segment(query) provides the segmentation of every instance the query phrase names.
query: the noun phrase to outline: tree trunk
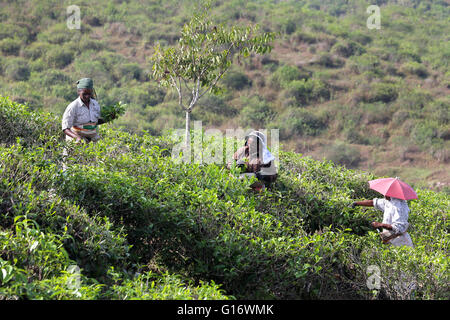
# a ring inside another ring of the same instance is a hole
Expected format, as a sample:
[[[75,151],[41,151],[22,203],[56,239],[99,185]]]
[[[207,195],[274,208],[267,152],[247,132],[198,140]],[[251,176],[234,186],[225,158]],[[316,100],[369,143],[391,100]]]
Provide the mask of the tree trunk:
[[[186,150],[185,152],[187,153],[190,147],[190,110],[188,111],[186,111],[186,124],[185,141],[185,146]]]

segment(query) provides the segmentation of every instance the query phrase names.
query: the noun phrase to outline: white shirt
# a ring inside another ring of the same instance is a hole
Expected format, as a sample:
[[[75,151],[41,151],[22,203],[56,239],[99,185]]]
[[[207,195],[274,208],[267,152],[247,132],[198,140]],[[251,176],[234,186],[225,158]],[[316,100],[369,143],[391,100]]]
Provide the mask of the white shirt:
[[[374,207],[379,210],[384,212],[383,217],[383,221],[382,223],[391,225],[394,232],[404,234],[390,241],[391,244],[398,246],[405,245],[413,247],[412,241],[407,231],[409,225],[408,220],[410,210],[408,206],[406,201],[401,199],[391,198],[391,200],[381,199],[374,198],[373,201]]]
[[[69,104],[66,109],[63,115],[62,122],[62,130],[70,128],[74,126],[80,126],[84,124],[91,123],[97,123],[100,116],[100,107],[97,101],[91,98],[89,104],[89,108],[87,108],[82,101],[80,97]]]

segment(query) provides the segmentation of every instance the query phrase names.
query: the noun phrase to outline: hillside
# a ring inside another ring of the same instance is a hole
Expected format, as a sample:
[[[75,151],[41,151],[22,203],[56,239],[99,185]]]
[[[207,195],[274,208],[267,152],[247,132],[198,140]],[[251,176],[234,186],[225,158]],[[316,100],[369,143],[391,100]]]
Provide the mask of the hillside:
[[[375,178],[371,173],[351,170],[327,161],[319,161],[291,152],[280,151],[279,177],[273,188],[259,195],[248,191],[249,181],[240,180],[221,165],[206,165],[178,163],[171,158],[172,140],[167,137],[123,132],[106,125],[100,127],[101,141],[96,144],[64,144],[61,134],[59,116],[32,110],[5,97],[0,97],[0,288],[0,299],[344,299],[449,299],[449,197],[445,194],[417,188],[419,200],[410,202],[410,233],[416,248],[384,246],[368,223],[381,219],[381,214],[370,208],[351,209],[348,205],[355,199],[372,198],[377,195],[368,188],[367,180]],[[366,284],[368,266],[380,267],[382,278],[380,290],[369,290]],[[69,148],[68,169],[62,172],[63,147]],[[414,294],[402,285],[405,281],[416,284]]]
[[[225,92],[217,96],[206,95],[192,115],[194,120],[202,120],[204,128],[278,128],[285,149],[311,156],[318,160],[324,157],[353,169],[363,169],[379,175],[399,176],[413,186],[448,191],[450,180],[449,72],[450,48],[448,38],[450,30],[448,1],[386,0],[375,1],[381,9],[381,29],[368,29],[366,8],[373,2],[340,0],[334,1],[306,0],[302,1],[233,0],[215,1],[213,13],[218,23],[235,24],[259,24],[264,31],[278,32],[273,51],[265,56],[253,56],[234,65],[221,82]],[[61,117],[66,105],[75,98],[75,81],[82,77],[93,77],[101,105],[110,105],[120,100],[129,105],[128,113],[114,124],[131,133],[138,133],[145,130],[154,135],[163,135],[166,129],[183,128],[184,115],[177,105],[176,94],[160,88],[150,74],[151,66],[148,60],[156,43],[166,46],[176,44],[183,24],[192,16],[194,5],[192,1],[155,0],[135,1],[76,1],[81,11],[81,30],[69,30],[66,24],[67,16],[66,9],[73,1],[19,1],[0,2],[0,93],[19,103],[27,102],[32,109],[50,111]]]

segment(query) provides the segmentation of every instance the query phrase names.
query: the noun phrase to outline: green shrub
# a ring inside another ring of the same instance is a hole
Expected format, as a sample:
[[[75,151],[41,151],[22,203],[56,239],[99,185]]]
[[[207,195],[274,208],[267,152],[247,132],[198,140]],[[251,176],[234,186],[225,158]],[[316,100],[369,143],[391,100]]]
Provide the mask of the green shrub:
[[[426,147],[430,147],[434,139],[437,139],[439,130],[439,126],[435,122],[425,121],[419,121],[421,122],[417,122],[412,132],[412,135],[414,139],[418,144]]]
[[[72,29],[72,30],[68,28],[66,23],[55,24],[51,25],[48,29],[44,31],[39,33],[37,39],[42,42],[46,42],[57,45],[62,45],[67,42],[72,42],[70,41],[76,42],[80,40],[82,33],[81,31],[85,31],[86,33],[85,27],[82,23],[83,30]]]
[[[40,280],[56,275],[69,263],[68,256],[64,249],[61,237],[43,233],[35,223],[35,222],[23,216],[17,216],[14,220],[14,231],[0,231],[1,256],[13,265],[10,270],[16,269],[17,274],[12,277],[19,277],[24,276],[27,281]],[[2,284],[6,285],[9,279],[3,276]],[[5,260],[0,259],[0,263],[4,263]]]
[[[378,57],[372,54],[368,53],[364,53],[363,55],[350,57],[348,61],[351,70],[360,74],[370,71],[376,74],[381,75],[382,73],[380,66],[381,65],[380,61]]]
[[[61,69],[71,63],[74,57],[73,53],[69,50],[65,48],[57,47],[55,47],[46,52],[45,59],[46,62],[50,67],[55,68]]]
[[[200,109],[204,110],[213,114],[218,115],[233,116],[237,114],[237,110],[232,106],[227,104],[226,97],[210,94],[206,94],[198,103],[198,110],[195,111],[200,113]]]
[[[270,107],[267,102],[256,96],[249,98],[243,98],[242,103],[244,106],[240,113],[240,121],[241,125],[246,126],[252,128],[262,128],[271,120],[274,115],[274,113]]]
[[[418,51],[418,49],[416,45],[410,42],[401,42],[399,48],[399,49],[396,54],[398,58],[399,61],[408,61],[413,60],[414,62],[421,63],[421,56]]]
[[[294,41],[299,42],[304,42],[308,44],[313,44],[317,42],[318,41],[317,36],[313,33],[302,31],[297,31],[291,36]]]
[[[40,42],[36,41],[25,47],[23,51],[23,54],[25,58],[35,60],[44,56],[45,56],[46,52],[51,48],[50,44],[44,42]]]
[[[389,123],[390,122],[392,117],[392,113],[391,108],[388,107],[385,103],[381,102],[376,102],[378,103],[365,104],[361,107],[364,111],[364,113],[367,118],[367,123],[370,124],[376,123],[385,124],[385,125]]]
[[[9,259],[1,264],[11,282],[2,292],[3,296],[33,298],[123,299],[127,295],[134,298],[189,298],[207,297],[223,299],[230,294],[239,298],[363,298],[372,297],[366,287],[365,268],[373,263],[376,256],[393,269],[401,266],[406,274],[416,274],[419,285],[415,296],[445,298],[445,291],[432,288],[437,283],[445,283],[445,268],[442,264],[442,248],[446,248],[448,240],[444,235],[438,247],[433,237],[445,234],[447,226],[437,223],[430,236],[422,239],[420,245],[431,246],[439,251],[424,272],[413,265],[431,257],[424,249],[407,261],[405,254],[387,255],[368,224],[376,218],[374,209],[349,209],[352,199],[376,197],[376,193],[368,189],[367,181],[375,177],[291,153],[280,152],[279,178],[273,188],[260,195],[245,193],[250,181],[237,179],[218,165],[179,164],[169,158],[171,147],[169,140],[142,135],[133,135],[101,127],[103,139],[96,144],[68,146],[70,155],[66,162],[69,167],[64,173],[57,169],[63,145],[40,145],[4,147],[0,153],[1,195],[0,209],[10,212],[0,218],[1,226],[11,225],[15,214],[25,213],[40,221],[41,230],[50,233],[44,237],[47,247],[54,243],[47,264],[40,263],[41,268],[54,265],[53,271],[40,280],[33,278],[25,286],[26,278],[14,277],[24,265],[13,267]],[[63,286],[69,280],[68,265],[75,261],[59,259],[62,248],[82,266],[81,287],[78,293]],[[168,269],[171,273],[164,275],[144,272],[142,276],[133,277],[135,267],[130,266],[130,262]],[[404,293],[385,283],[379,294],[392,298],[399,298]],[[437,270],[438,280],[429,280],[424,276],[432,270]],[[123,237],[126,233],[127,243],[132,245],[128,257]],[[422,232],[411,227],[411,236],[418,237]],[[419,203],[413,212],[431,205]],[[195,283],[180,277],[176,273],[188,275]],[[10,207],[21,198],[23,206]],[[50,186],[53,192],[38,192]],[[104,272],[107,267],[113,267],[115,272]],[[435,216],[439,207],[431,204]],[[364,262],[356,268],[353,261]],[[214,284],[221,283],[225,293]],[[27,295],[17,288],[27,288]],[[38,273],[30,270],[32,278]],[[361,248],[370,248],[368,254]],[[92,270],[87,261],[93,261]],[[399,278],[389,276],[392,281]]]
[[[417,77],[425,78],[428,76],[428,72],[425,66],[415,61],[411,61],[406,63],[405,63],[401,66],[400,71],[407,74],[414,75],[419,76]]]
[[[50,88],[56,85],[62,85],[73,84],[74,80],[70,78],[67,74],[59,70],[52,69],[48,69],[40,73],[32,73],[29,81],[36,87],[42,86],[44,88]]]
[[[234,117],[238,115],[238,110],[227,102],[224,97],[211,94],[206,95],[199,101],[195,111],[192,115],[193,120],[199,120],[203,121],[206,125],[220,125],[224,121],[230,117]]]
[[[88,50],[101,51],[107,48],[106,44],[102,41],[97,39],[93,39],[87,36],[83,36],[78,42],[77,45],[79,51],[82,52]]]
[[[122,81],[124,84],[128,81],[133,80],[139,80],[143,79],[143,71],[141,67],[136,63],[125,63],[119,66],[116,66],[115,70],[116,70],[118,79],[122,79]]]
[[[7,38],[18,39],[22,41],[26,41],[29,40],[30,35],[27,28],[25,26],[16,24],[4,23],[0,23],[0,40],[6,39]]]
[[[50,87],[51,89],[52,96],[56,97],[56,101],[63,99],[64,103],[64,107],[57,110],[58,105],[55,105],[47,110],[51,112],[61,116],[64,112],[67,105],[78,97],[77,92],[76,85],[71,81],[64,84],[55,84]]]
[[[252,83],[251,79],[245,74],[241,72],[237,71],[231,71],[226,73],[221,81],[224,83],[227,88],[235,90],[241,90],[247,87],[251,87]]]
[[[324,67],[331,68],[338,68],[342,67],[345,63],[344,61],[339,58],[328,53],[321,53],[318,58],[316,63]]]
[[[93,61],[89,58],[77,57],[73,63],[75,71],[73,74],[78,79],[85,77],[89,77],[93,79],[96,84],[100,84],[104,87],[111,87],[114,79],[107,66],[102,62],[102,58],[97,59]]]
[[[400,91],[399,96],[396,102],[395,101],[395,106],[400,109],[408,112],[408,116],[415,119],[419,119],[425,117],[425,110],[427,107],[433,100],[433,96],[429,91],[417,88],[416,89],[404,90]]]
[[[121,300],[128,299],[151,300],[227,300],[231,298],[226,296],[220,286],[213,283],[206,283],[201,280],[199,285],[194,285],[193,281],[183,281],[179,276],[166,273],[161,275],[150,272],[138,275],[132,279],[121,279],[120,274],[116,275],[117,282],[112,285],[106,295],[109,299],[117,299]],[[115,274],[112,269],[111,273]]]
[[[7,39],[0,40],[0,51],[5,55],[18,55],[21,47],[21,41],[16,39],[6,38]]]
[[[288,86],[291,81],[298,80],[307,79],[311,76],[309,73],[296,67],[289,65],[285,65],[278,68],[273,74],[270,80],[272,85],[278,87],[284,88]]]
[[[372,40],[371,36],[370,36],[364,32],[362,32],[358,30],[359,31],[353,31],[349,33],[349,38],[354,41],[358,42],[363,45],[366,45],[373,41]]]
[[[343,131],[344,136],[346,141],[349,143],[360,144],[369,144],[370,142],[369,138],[365,137],[358,128],[354,127],[346,127]],[[337,150],[338,153],[341,150]]]
[[[357,166],[358,162],[361,161],[361,156],[359,150],[355,147],[352,146],[345,143],[335,143],[327,148],[326,155],[327,159],[339,164],[344,165],[351,168]]]
[[[431,115],[431,119],[437,122],[439,125],[444,126],[449,124],[450,122],[450,99],[446,98],[441,98],[443,99],[438,99],[429,104],[427,104],[427,111],[429,111]]]
[[[292,109],[287,111],[280,115],[274,126],[280,130],[280,139],[286,139],[291,138],[296,135],[303,136],[315,136],[319,134],[327,128],[328,118],[325,112],[320,113],[314,112],[308,110],[302,109]]]
[[[295,21],[291,19],[287,19],[278,24],[277,28],[279,31],[288,35],[290,35],[296,31],[297,27],[296,23]]]
[[[364,53],[365,53],[365,49],[359,43],[352,41],[350,42],[338,42],[332,47],[331,52],[331,53],[335,53],[343,57],[347,58],[354,55],[360,55]]]
[[[4,73],[10,80],[17,81],[27,81],[30,75],[30,68],[28,63],[25,59],[21,58],[16,58],[8,60],[7,66],[4,71]]]
[[[57,7],[47,2],[27,3],[27,10],[16,10],[8,4],[0,11],[0,34],[27,43],[41,39],[20,49],[20,55],[27,59],[30,71],[27,81],[16,82],[5,73],[11,58],[3,56],[1,90],[12,93],[14,101],[30,101],[32,109],[47,108],[58,110],[76,97],[74,81],[87,75],[94,79],[101,106],[112,104],[119,99],[129,104],[130,111],[114,123],[100,126],[101,141],[95,144],[70,145],[65,143],[60,131],[60,117],[30,111],[10,102],[0,105],[0,233],[5,236],[0,248],[0,299],[168,299],[222,299],[233,296],[242,299],[449,299],[448,252],[449,242],[448,195],[418,189],[419,200],[410,202],[410,232],[415,249],[384,247],[369,222],[382,219],[382,214],[372,208],[348,208],[355,199],[370,199],[380,195],[369,189],[367,181],[376,177],[367,173],[350,170],[335,164],[281,151],[276,183],[259,195],[247,191],[251,179],[240,180],[220,165],[176,163],[170,156],[174,143],[167,137],[150,137],[166,128],[183,128],[184,118],[174,96],[146,82],[146,67],[126,65],[144,59],[154,42],[160,39],[163,45],[175,42],[192,8],[167,0],[162,8],[158,3],[144,6],[133,1],[117,5],[92,2],[83,16],[82,27],[96,26],[93,33],[89,29],[68,31]],[[251,118],[261,110],[274,108],[282,114],[264,123],[266,127],[280,128],[291,148],[308,149],[323,144],[323,139],[341,136],[352,142],[388,142],[394,149],[377,151],[378,158],[390,151],[396,156],[403,143],[423,149],[445,166],[448,143],[448,100],[438,97],[439,90],[413,89],[415,80],[396,83],[383,77],[386,72],[393,80],[421,69],[415,62],[432,69],[441,88],[447,89],[448,44],[445,40],[444,7],[440,2],[405,9],[384,2],[385,15],[400,22],[383,20],[383,32],[374,33],[365,27],[366,14],[355,4],[311,0],[306,6],[301,2],[253,3],[235,2],[219,3],[213,8],[222,23],[256,21],[267,31],[276,28],[289,34],[283,43],[276,44],[274,57],[251,58],[249,79],[274,79],[273,83],[257,80],[247,97],[258,91],[265,99],[243,98],[231,87],[224,96],[204,96],[192,116],[223,128],[245,114],[252,126],[265,119]],[[65,66],[68,78],[61,73],[49,71],[45,53],[57,47],[73,53],[73,61]],[[352,53],[354,43],[358,50],[349,56],[346,70],[329,69],[307,62],[332,47],[330,54],[322,63],[329,66]],[[406,27],[411,14],[420,16],[432,37],[421,34],[420,27],[400,40],[397,31]],[[327,107],[328,103],[304,108],[292,107],[334,98],[344,101],[354,96],[357,103],[340,111]],[[381,289],[374,292],[367,288],[367,266],[379,265],[382,276]],[[14,220],[20,214],[37,222],[39,228],[29,225],[29,237],[16,234]],[[294,65],[308,64],[315,73],[297,67],[297,72],[274,75],[279,63],[276,58]],[[80,288],[74,291],[66,286],[72,277],[68,265],[80,265]],[[396,284],[405,280],[417,282],[413,295]],[[383,91],[374,83],[382,80],[398,92]],[[70,169],[61,172],[64,146],[71,155],[64,160]],[[332,92],[327,85],[349,89],[355,92]],[[370,48],[370,53],[359,55],[358,48]],[[360,13],[352,17],[342,14],[350,10]],[[354,71],[348,79],[338,71]],[[329,135],[316,137],[330,125]],[[20,260],[9,259],[8,253],[20,256]],[[32,253],[27,253],[36,241],[40,242]],[[393,139],[403,132],[408,139]],[[395,70],[402,64],[412,70]],[[133,135],[114,129],[121,126]],[[301,93],[287,91],[297,86]],[[221,144],[216,140],[205,145]],[[379,126],[392,119],[388,126]]]
[[[322,101],[330,98],[330,92],[327,84],[318,79],[309,79],[307,80],[304,79],[300,80],[296,80],[292,81],[288,84],[283,92],[282,97],[287,100],[292,98],[300,105],[304,105],[318,100]]]
[[[48,67],[47,63],[41,58],[38,58],[30,63],[30,70],[33,72],[40,72],[48,68]]]
[[[21,138],[22,143],[29,145],[47,142],[50,137],[56,137],[61,134],[60,124],[59,120],[56,116],[49,114],[41,114],[30,112],[26,106],[13,102],[8,98],[0,97],[0,117],[2,125],[0,128],[0,142],[6,144],[11,144],[15,143],[17,138]]]
[[[363,101],[368,103],[381,102],[388,103],[396,100],[398,96],[398,90],[396,85],[388,83],[375,83],[371,85],[369,90],[364,93]]]
[[[126,110],[126,105],[122,104],[123,103],[119,101],[119,102],[113,105],[109,105],[103,106],[101,108],[101,117],[104,121],[105,123],[110,122],[118,118],[124,114]]]

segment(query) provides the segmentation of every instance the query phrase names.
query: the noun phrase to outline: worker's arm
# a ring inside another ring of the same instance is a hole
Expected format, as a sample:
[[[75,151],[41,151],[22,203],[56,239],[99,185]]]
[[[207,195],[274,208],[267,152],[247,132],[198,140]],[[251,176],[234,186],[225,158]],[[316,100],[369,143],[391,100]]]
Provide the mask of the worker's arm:
[[[373,207],[374,205],[373,200],[365,200],[361,201],[356,201],[352,203],[352,207],[358,206]]]
[[[74,138],[75,139],[77,140],[75,141],[81,141],[82,139],[81,137],[72,131],[71,132],[70,128],[68,128],[63,131],[63,132],[70,137]]]
[[[392,225],[378,222],[372,222],[372,224],[371,224],[373,228],[382,228],[386,229],[391,230],[393,229]]]
[[[356,201],[352,203],[352,207],[358,206],[373,207],[374,207],[374,201],[372,200],[364,200],[362,201]],[[392,230],[393,229],[391,225],[389,224],[382,223],[378,222],[372,222],[371,224],[373,228],[384,228],[390,230]]]

